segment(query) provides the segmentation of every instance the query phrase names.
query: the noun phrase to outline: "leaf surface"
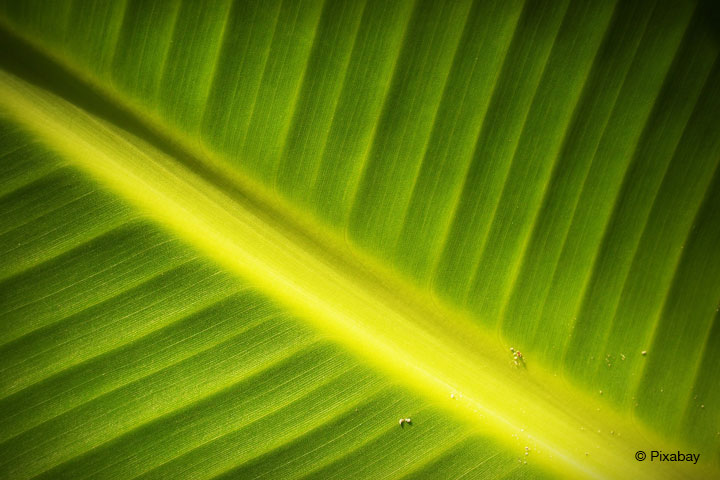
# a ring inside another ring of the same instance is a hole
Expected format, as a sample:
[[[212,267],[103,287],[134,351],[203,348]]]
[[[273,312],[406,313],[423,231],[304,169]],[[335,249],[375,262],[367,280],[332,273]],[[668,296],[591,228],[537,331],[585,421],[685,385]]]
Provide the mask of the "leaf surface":
[[[705,477],[717,474],[720,448],[717,374],[720,218],[719,46],[709,4],[688,2],[381,2],[307,2],[10,2],[2,4],[2,128],[0,315],[3,476],[10,478],[160,477],[165,478],[413,477]],[[635,461],[637,449],[701,453],[698,465]],[[523,350],[525,360],[515,365],[509,347]]]

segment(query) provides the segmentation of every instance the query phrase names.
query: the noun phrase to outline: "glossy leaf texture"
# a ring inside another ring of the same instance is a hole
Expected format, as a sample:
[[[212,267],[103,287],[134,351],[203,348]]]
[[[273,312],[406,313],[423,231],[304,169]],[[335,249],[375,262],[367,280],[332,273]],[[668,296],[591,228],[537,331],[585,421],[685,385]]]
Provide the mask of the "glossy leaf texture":
[[[302,478],[447,478],[588,477],[707,478],[720,469],[720,388],[718,382],[720,283],[720,17],[712,2],[423,0],[11,1],[0,2],[1,54],[0,273],[0,475],[7,478]],[[636,450],[700,453],[699,465],[635,461]],[[522,351],[524,360],[514,360],[509,348]]]

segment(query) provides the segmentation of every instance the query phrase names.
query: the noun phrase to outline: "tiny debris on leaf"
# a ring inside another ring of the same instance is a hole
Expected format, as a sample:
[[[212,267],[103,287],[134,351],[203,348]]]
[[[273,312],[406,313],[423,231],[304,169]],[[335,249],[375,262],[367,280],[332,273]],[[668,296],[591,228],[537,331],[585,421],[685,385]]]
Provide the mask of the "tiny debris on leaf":
[[[522,362],[524,365],[524,357],[522,353],[518,350],[516,350],[513,348],[511,348],[513,359],[515,366],[519,366]]]

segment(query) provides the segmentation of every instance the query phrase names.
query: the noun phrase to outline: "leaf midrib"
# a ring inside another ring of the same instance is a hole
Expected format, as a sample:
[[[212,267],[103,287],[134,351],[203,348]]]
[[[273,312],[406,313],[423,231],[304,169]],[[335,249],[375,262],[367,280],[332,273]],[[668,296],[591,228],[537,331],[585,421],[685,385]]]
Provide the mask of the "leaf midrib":
[[[528,371],[513,371],[506,351],[492,332],[482,330],[461,313],[437,303],[361,253],[348,249],[341,239],[239,173],[222,169],[212,155],[169,133],[149,116],[135,116],[118,95],[96,94],[80,104],[91,112],[109,113],[109,123],[12,74],[0,73],[0,101],[8,114],[84,170],[233,273],[241,275],[348,349],[413,389],[443,405],[481,432],[493,431],[499,440],[515,447],[516,437],[531,438],[544,452],[534,456],[551,469],[568,474],[603,477],[647,474],[629,454],[654,436],[612,412],[595,413],[607,407],[531,362]],[[56,66],[68,82],[79,80]],[[595,432],[622,431],[622,437]],[[573,399],[573,404],[560,404],[558,399]],[[457,400],[450,399],[450,392],[457,392]],[[92,86],[102,92],[102,85]]]

